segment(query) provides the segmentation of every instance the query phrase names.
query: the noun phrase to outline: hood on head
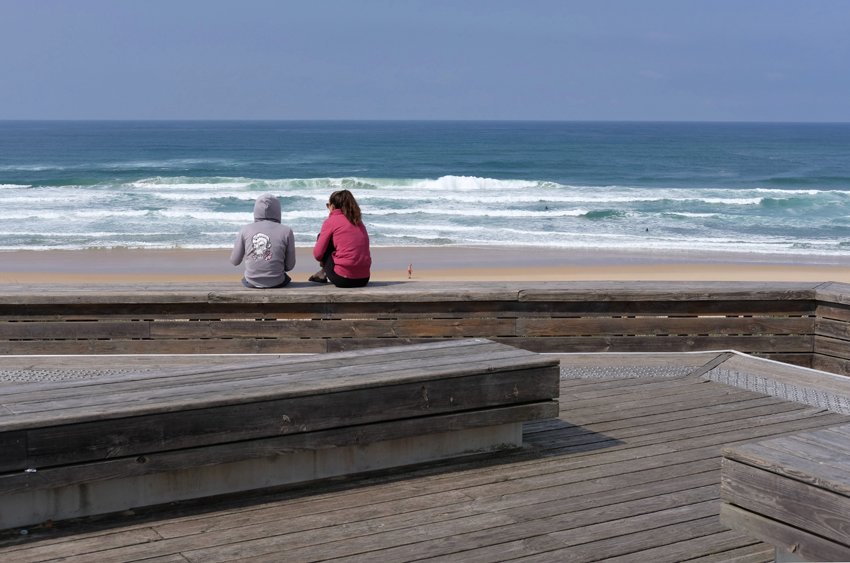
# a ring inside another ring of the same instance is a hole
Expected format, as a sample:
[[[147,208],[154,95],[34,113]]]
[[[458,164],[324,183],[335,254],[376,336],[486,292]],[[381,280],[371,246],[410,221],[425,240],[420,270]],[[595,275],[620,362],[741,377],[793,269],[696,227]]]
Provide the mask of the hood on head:
[[[281,204],[277,197],[272,194],[267,193],[258,197],[255,203],[254,210],[254,220],[256,221],[269,220],[280,223],[281,219]]]

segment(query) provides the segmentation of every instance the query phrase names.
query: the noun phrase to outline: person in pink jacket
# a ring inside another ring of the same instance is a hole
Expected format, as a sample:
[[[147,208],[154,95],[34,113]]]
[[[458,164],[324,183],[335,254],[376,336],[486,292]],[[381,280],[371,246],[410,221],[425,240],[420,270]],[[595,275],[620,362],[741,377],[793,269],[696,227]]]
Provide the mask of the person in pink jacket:
[[[313,250],[314,257],[323,266],[321,270],[308,279],[313,282],[325,283],[329,281],[338,287],[363,287],[369,282],[371,262],[368,233],[362,221],[360,208],[349,190],[341,190],[332,193],[326,205],[329,211],[329,216],[323,223]]]

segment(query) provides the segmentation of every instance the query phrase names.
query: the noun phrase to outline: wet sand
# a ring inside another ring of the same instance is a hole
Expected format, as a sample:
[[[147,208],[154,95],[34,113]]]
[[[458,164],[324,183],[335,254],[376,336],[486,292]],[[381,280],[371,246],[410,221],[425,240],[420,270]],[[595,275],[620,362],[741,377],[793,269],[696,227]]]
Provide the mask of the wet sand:
[[[568,281],[573,280],[634,281],[823,281],[850,282],[850,257],[821,257],[805,255],[775,255],[630,252],[517,247],[394,247],[372,249],[373,258],[372,279],[376,281],[408,280],[408,266],[412,265],[412,279],[434,281],[444,280],[461,281]],[[17,251],[0,253],[0,284],[57,283],[211,282],[231,282],[238,286],[242,269],[229,264],[229,249],[207,250],[135,250]],[[309,248],[297,248],[297,266],[291,274],[295,281],[304,281],[317,269]]]

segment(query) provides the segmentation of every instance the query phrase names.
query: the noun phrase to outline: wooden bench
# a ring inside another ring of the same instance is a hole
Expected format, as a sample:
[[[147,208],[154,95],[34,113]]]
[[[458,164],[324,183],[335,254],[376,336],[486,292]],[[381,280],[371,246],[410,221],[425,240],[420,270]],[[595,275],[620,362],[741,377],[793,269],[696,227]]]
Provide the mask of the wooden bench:
[[[558,360],[482,339],[456,341],[280,359],[246,355],[235,363],[189,368],[184,365],[169,366],[166,356],[154,367],[146,357],[146,371],[61,382],[3,384],[0,395],[0,529],[226,493],[302,482],[521,446],[523,421],[558,416],[559,369]]]
[[[721,495],[724,502],[721,508],[721,522],[775,546],[777,561],[850,561],[850,424],[804,432],[723,449]]]

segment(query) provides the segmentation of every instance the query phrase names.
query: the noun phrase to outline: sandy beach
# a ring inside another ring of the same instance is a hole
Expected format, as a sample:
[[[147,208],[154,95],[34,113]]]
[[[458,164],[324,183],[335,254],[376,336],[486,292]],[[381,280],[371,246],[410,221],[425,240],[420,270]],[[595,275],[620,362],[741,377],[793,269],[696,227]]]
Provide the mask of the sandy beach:
[[[573,280],[634,281],[821,281],[850,282],[850,257],[822,257],[802,255],[771,255],[628,252],[518,247],[381,247],[372,249],[373,261],[372,279],[376,281],[408,280],[408,266],[412,265],[412,280],[490,281],[568,281]],[[228,263],[229,249],[203,250],[135,250],[15,251],[0,253],[0,284],[41,283],[79,283],[190,282],[232,282],[238,285],[242,269]],[[316,270],[310,248],[297,248],[298,261],[292,276],[295,281],[304,281]]]

